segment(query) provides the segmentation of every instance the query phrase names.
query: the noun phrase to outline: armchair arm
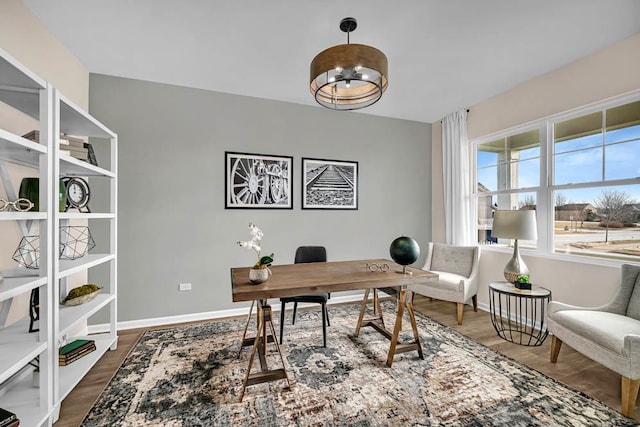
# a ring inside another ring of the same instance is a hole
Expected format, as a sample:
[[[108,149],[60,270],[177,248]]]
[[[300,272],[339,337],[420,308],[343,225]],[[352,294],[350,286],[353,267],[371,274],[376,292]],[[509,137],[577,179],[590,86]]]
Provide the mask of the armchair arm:
[[[558,312],[567,310],[584,311],[597,311],[597,308],[591,307],[585,307],[572,305],[559,302],[555,301],[551,301],[548,305],[548,313],[551,314]]]
[[[640,335],[633,334],[629,334],[624,336],[623,355],[630,359],[630,373],[629,378],[633,380],[634,379],[640,379]]]

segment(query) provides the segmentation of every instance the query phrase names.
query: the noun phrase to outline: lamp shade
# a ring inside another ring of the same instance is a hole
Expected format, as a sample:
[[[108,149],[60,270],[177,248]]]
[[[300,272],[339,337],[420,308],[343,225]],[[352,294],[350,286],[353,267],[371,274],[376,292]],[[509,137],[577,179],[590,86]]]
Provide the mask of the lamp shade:
[[[494,213],[492,232],[492,236],[511,239],[532,240],[537,240],[536,210],[499,210]]]

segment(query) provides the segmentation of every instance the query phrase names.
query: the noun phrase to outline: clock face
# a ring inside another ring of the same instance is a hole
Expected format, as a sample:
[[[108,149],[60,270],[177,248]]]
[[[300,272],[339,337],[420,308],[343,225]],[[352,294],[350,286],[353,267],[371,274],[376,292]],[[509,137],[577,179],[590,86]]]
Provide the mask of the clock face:
[[[71,182],[67,189],[69,198],[74,204],[79,205],[86,199],[86,193],[83,187],[79,183],[75,182]]]
[[[88,205],[90,194],[88,183],[83,179],[74,177],[66,179],[67,201],[67,208],[71,207],[79,209],[86,208],[89,213]]]

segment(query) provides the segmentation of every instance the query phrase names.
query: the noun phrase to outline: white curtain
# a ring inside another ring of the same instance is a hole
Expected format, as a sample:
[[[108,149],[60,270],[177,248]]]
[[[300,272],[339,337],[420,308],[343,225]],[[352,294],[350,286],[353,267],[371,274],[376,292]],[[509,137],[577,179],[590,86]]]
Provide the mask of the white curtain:
[[[467,135],[467,110],[461,110],[451,114],[444,118],[442,124],[443,170],[445,213],[445,229],[446,243],[458,245],[469,245],[477,242],[473,235],[473,230],[471,206],[471,199],[472,195],[470,185],[471,178],[470,159],[470,146]]]

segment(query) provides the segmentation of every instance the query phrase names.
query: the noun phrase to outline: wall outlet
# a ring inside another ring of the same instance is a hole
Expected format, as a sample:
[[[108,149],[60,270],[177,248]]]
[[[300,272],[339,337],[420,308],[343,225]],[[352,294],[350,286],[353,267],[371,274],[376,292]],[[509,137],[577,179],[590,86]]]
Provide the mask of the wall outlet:
[[[192,287],[192,284],[190,283],[180,283],[178,289],[180,291],[191,291]]]

